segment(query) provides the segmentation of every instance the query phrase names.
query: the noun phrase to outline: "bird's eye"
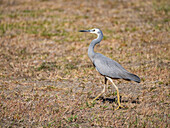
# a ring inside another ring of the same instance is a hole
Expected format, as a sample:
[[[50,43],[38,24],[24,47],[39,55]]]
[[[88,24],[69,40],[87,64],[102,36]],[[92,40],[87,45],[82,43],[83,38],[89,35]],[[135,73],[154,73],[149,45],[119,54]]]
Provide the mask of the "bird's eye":
[[[94,28],[93,33],[95,30]]]

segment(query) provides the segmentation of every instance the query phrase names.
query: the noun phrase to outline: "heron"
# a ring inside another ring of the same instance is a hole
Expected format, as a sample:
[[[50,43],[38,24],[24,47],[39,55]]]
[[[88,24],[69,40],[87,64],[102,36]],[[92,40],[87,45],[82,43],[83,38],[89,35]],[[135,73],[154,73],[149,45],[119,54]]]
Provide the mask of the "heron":
[[[119,90],[118,88],[113,81],[113,79],[123,79],[129,81],[134,81],[138,83],[140,83],[140,78],[136,75],[129,72],[124,68],[117,62],[107,57],[102,54],[94,52],[94,48],[96,44],[98,44],[102,41],[103,37],[103,34],[101,30],[97,28],[93,28],[95,29],[85,30],[81,30],[78,32],[88,32],[93,34],[97,34],[97,38],[93,40],[92,41],[89,46],[88,51],[88,55],[96,70],[103,76],[104,76],[104,83],[102,92],[95,97],[92,101],[93,102],[97,99],[104,93],[105,93],[105,87],[107,83],[107,79],[108,80],[112,83],[115,88],[117,92],[117,98],[118,108],[117,106],[116,110],[123,107],[120,102]]]

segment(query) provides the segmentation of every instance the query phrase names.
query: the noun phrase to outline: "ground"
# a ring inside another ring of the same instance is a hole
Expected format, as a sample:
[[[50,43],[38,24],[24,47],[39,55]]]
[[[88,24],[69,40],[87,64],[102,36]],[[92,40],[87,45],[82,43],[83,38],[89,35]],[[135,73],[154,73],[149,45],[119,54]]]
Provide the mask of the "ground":
[[[105,127],[122,128],[126,127],[131,128],[135,127],[148,128],[157,127],[168,128],[170,116],[169,109],[170,94],[169,89],[170,82],[169,77],[170,54],[169,49],[170,33],[170,3],[166,0],[95,0],[91,1],[85,0],[9,0],[1,0],[0,3],[0,127],[80,127],[84,128],[89,127]],[[115,111],[117,104],[116,90],[109,82],[107,86],[106,93],[92,104],[88,103],[102,91],[102,86],[104,83],[104,79],[94,68],[88,57],[87,53],[88,47],[92,39],[96,38],[95,35],[87,33],[79,33],[78,31],[82,29],[90,29],[92,28],[99,28],[103,31],[104,35],[103,41],[95,47],[95,51],[113,59],[118,62],[129,71],[137,75],[141,78],[141,83],[138,83],[121,80],[113,80],[119,89],[121,97],[121,104],[126,107]]]

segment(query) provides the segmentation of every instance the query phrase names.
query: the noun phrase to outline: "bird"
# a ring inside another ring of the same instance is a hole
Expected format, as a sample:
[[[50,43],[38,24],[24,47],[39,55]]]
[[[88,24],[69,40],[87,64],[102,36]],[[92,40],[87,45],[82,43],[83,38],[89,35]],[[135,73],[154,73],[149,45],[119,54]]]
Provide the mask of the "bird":
[[[113,79],[123,79],[129,81],[133,81],[139,83],[140,83],[141,80],[140,79],[137,75],[134,74],[129,72],[124,68],[117,62],[103,55],[104,54],[96,53],[94,50],[95,45],[100,43],[101,42],[103,38],[103,34],[101,30],[98,28],[93,28],[95,29],[85,30],[79,30],[79,32],[88,32],[93,34],[97,34],[97,38],[93,40],[92,41],[89,46],[88,51],[88,55],[96,70],[103,76],[104,76],[104,83],[102,92],[95,97],[92,101],[93,102],[97,99],[104,93],[105,93],[105,87],[107,83],[107,79],[108,80],[112,83],[115,88],[117,92],[117,98],[118,108],[117,106],[116,110],[123,107],[120,102],[119,90],[118,88],[113,81]]]

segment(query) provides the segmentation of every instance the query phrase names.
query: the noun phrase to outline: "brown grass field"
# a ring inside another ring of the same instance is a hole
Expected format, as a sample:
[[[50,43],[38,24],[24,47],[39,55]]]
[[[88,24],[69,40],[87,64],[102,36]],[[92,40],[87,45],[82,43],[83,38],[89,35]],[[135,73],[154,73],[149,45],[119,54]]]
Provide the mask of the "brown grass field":
[[[92,127],[103,128],[170,128],[170,81],[169,77],[170,55],[170,2],[167,0],[0,0],[0,127],[7,127],[12,128],[17,127],[35,127],[44,128],[51,127],[88,128]],[[90,29],[93,28],[100,28],[104,34],[104,38],[100,45],[95,46],[95,51],[113,59],[118,62],[129,71],[141,77],[141,83],[130,82],[122,80],[114,80],[119,89],[121,97],[121,104],[126,107],[115,111],[117,104],[116,89],[109,83],[107,86],[106,93],[92,104],[88,103],[101,92],[104,79],[95,69],[89,59],[87,54],[87,50],[90,43],[96,36],[92,34],[77,32],[82,29]]]

